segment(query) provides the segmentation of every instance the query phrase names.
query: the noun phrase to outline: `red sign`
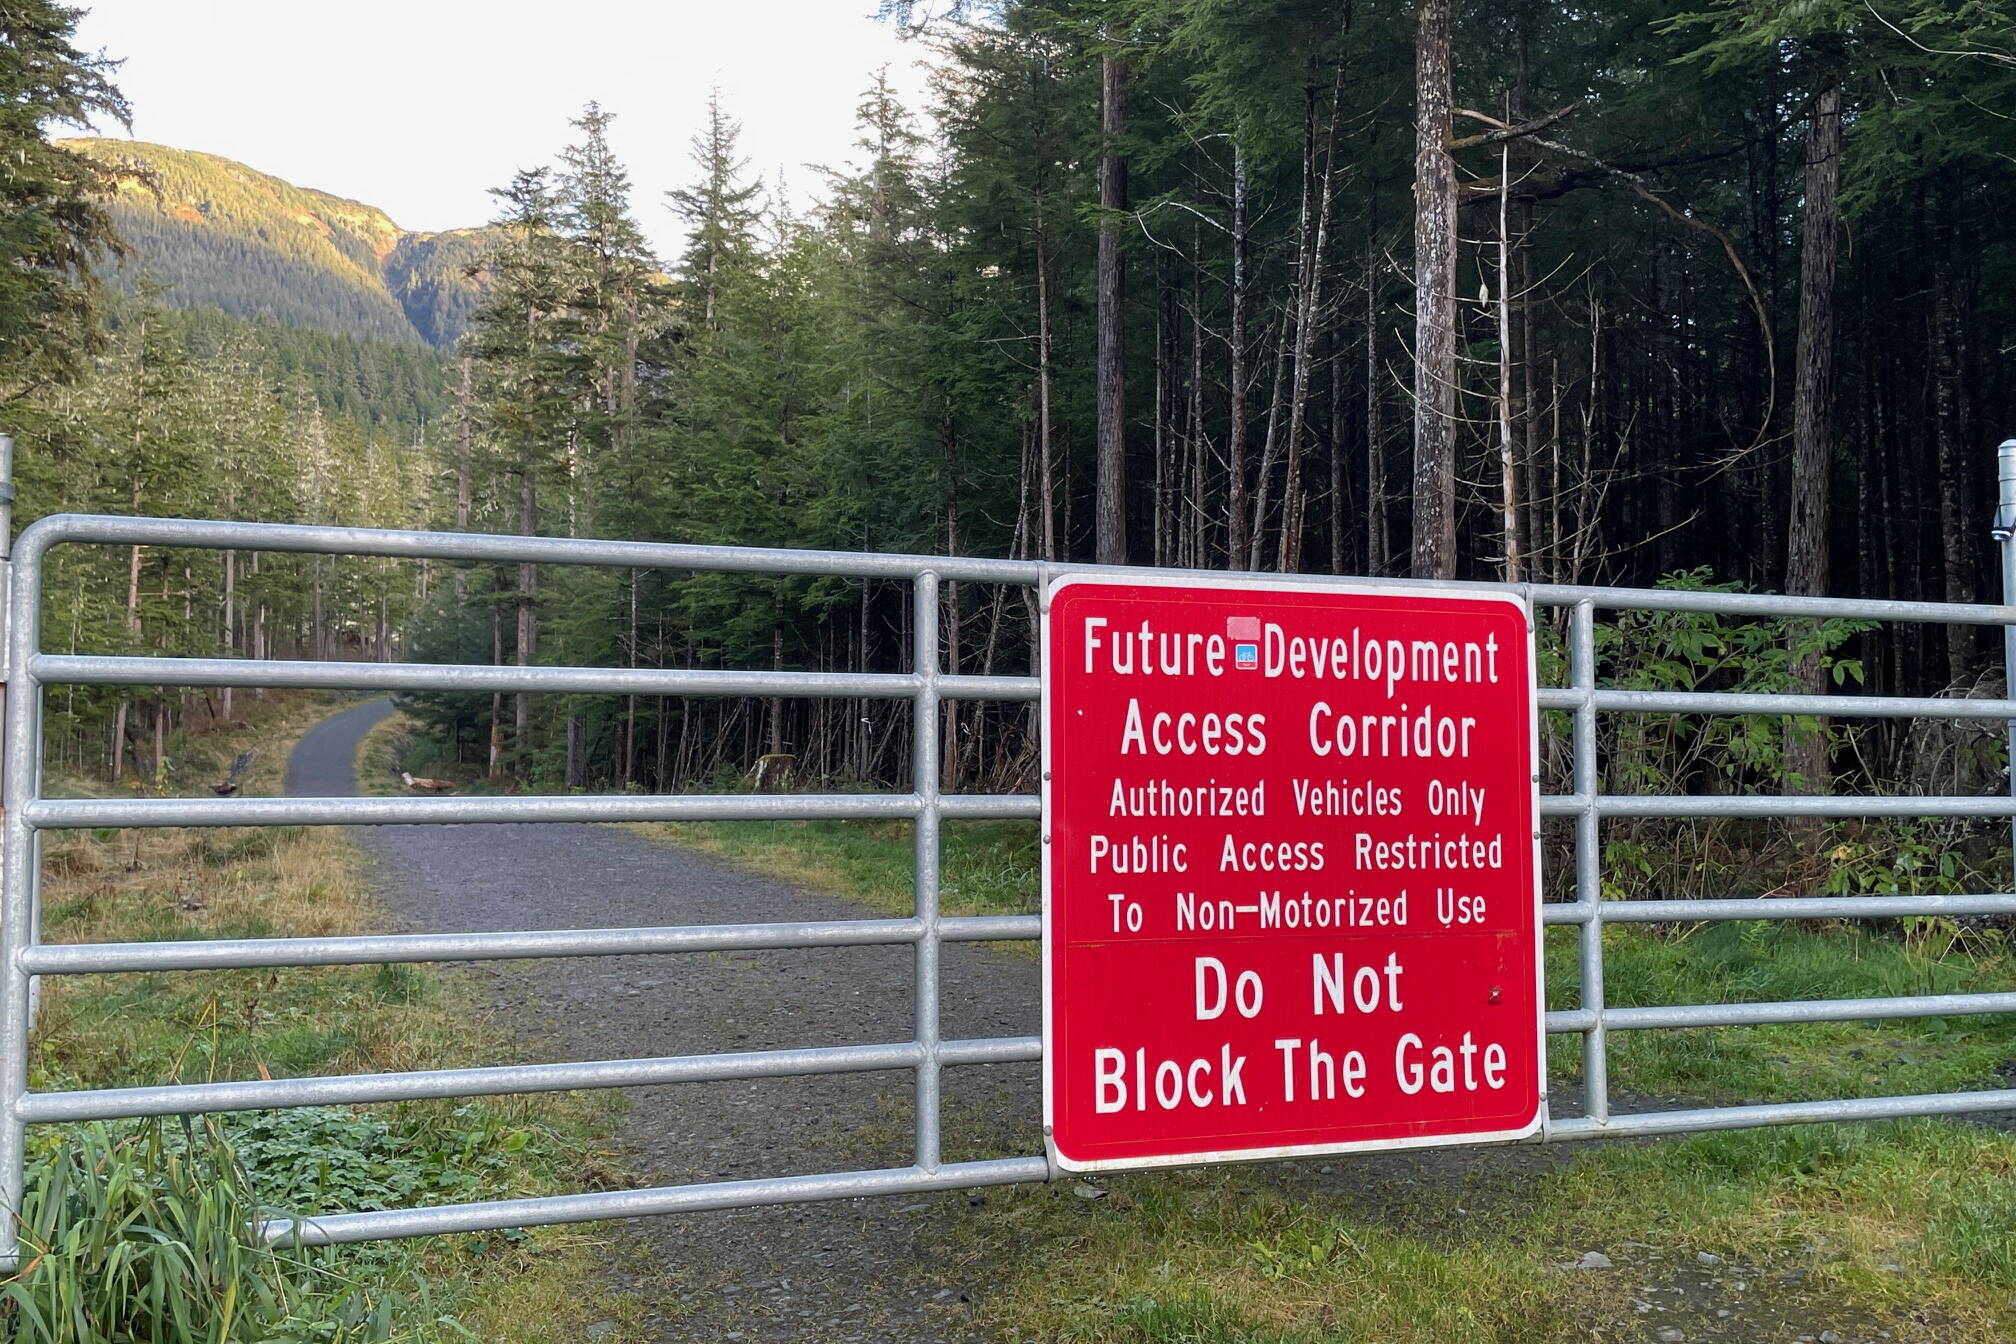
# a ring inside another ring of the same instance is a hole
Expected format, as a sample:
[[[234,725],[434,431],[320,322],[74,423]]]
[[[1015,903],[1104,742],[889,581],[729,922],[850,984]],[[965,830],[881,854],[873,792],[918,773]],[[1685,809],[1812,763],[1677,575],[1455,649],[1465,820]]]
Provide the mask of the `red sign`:
[[[1508,595],[1364,586],[1063,579],[1049,590],[1044,632],[1044,1013],[1046,1137],[1061,1168],[1091,1170],[1523,1137],[1538,1129],[1544,1092],[1537,856],[1536,712],[1529,609]]]

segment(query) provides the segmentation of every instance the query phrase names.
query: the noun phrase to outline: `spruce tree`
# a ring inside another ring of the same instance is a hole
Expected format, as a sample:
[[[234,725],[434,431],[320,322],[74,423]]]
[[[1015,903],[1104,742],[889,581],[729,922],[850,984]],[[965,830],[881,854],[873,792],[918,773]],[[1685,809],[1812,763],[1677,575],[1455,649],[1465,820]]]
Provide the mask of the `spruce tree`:
[[[123,252],[104,205],[117,180],[110,166],[52,143],[47,131],[52,122],[88,127],[99,117],[130,127],[129,109],[111,77],[118,63],[81,51],[71,42],[82,11],[46,0],[5,0],[0,3],[0,205],[0,406],[39,385],[77,375],[81,359],[95,347],[99,288],[91,267],[100,256]]]
[[[759,212],[753,203],[761,196],[761,178],[744,180],[747,164],[737,153],[740,125],[724,111],[718,87],[709,91],[706,126],[691,141],[691,159],[700,172],[694,185],[665,193],[673,209],[688,224],[689,242],[681,267],[691,309],[709,332],[718,327],[719,292],[726,273],[748,258]]]
[[[568,259],[556,229],[559,207],[544,168],[518,172],[509,186],[492,191],[504,205],[496,222],[505,237],[492,263],[492,286],[472,325],[468,348],[475,357],[486,437],[511,483],[504,512],[511,528],[528,536],[541,532],[541,485],[559,475],[575,429],[576,407],[571,398],[570,357],[563,342],[568,329]],[[539,661],[538,566],[518,564],[514,594],[515,660],[521,667]],[[521,774],[532,751],[530,697],[520,692],[515,698],[513,743]]]

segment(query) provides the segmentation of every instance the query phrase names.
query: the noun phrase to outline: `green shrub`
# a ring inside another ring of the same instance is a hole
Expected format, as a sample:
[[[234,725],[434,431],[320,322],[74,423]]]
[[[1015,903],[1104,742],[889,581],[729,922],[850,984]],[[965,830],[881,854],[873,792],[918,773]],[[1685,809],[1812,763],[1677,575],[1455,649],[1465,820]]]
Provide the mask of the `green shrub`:
[[[261,1241],[255,1228],[265,1214],[232,1150],[215,1127],[155,1120],[124,1128],[96,1124],[63,1131],[30,1162],[22,1218],[22,1267],[0,1285],[0,1337],[47,1344],[359,1344],[392,1339],[397,1301],[387,1294],[374,1301],[339,1270],[329,1251],[276,1249]]]

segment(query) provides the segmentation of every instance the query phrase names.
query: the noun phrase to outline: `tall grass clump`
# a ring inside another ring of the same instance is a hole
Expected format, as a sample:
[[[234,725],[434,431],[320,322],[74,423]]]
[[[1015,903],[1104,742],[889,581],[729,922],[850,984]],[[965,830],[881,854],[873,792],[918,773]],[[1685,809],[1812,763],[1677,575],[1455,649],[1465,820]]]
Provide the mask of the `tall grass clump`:
[[[214,1125],[150,1120],[128,1128],[95,1124],[66,1130],[29,1163],[22,1217],[21,1265],[16,1275],[0,1283],[0,1339],[49,1344],[366,1344],[393,1338],[396,1301],[387,1293],[373,1302],[360,1285],[340,1273],[330,1251],[278,1249],[262,1241],[256,1226],[266,1214],[228,1144]]]

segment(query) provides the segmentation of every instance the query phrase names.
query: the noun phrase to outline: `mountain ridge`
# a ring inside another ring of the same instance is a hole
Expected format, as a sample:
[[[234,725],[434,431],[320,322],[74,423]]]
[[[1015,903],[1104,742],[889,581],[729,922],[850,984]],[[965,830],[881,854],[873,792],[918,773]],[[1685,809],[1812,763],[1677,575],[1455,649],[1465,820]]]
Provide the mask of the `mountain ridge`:
[[[136,253],[133,260],[105,277],[120,288],[136,288],[142,275],[152,275],[169,305],[182,308],[215,307],[228,315],[381,340],[417,342],[446,350],[464,332],[482,292],[482,266],[496,235],[489,227],[428,231],[406,231],[379,207],[319,189],[302,187],[224,156],[134,140],[75,138],[60,144],[120,170],[111,210],[116,229]]]

